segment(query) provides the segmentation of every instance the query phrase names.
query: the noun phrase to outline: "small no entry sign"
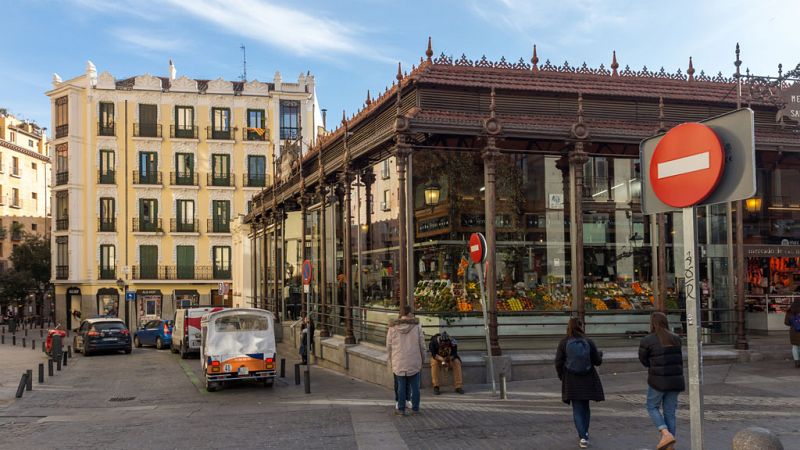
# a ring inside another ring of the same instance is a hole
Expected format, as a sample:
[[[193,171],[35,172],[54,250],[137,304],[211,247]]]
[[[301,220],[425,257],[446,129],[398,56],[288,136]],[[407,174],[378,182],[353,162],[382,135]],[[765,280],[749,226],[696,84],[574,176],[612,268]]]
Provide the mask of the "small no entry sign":
[[[312,278],[312,266],[310,260],[304,260],[302,268],[302,276],[304,285],[310,285]]]
[[[473,233],[470,238],[469,243],[469,248],[470,256],[473,262],[477,264],[481,263],[485,260],[486,254],[486,242],[484,236],[480,233]]]

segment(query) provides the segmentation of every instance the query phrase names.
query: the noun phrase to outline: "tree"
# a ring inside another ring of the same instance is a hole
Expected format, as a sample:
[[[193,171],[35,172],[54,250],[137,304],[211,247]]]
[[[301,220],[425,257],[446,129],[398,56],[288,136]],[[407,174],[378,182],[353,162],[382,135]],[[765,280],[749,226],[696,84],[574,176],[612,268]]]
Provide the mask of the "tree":
[[[29,272],[21,272],[14,270],[6,270],[0,274],[0,304],[7,306],[13,304],[20,304],[25,298],[36,286]]]
[[[38,235],[26,234],[24,242],[14,248],[9,258],[13,265],[14,270],[18,272],[27,272],[32,278],[34,283],[42,288],[46,287],[50,280],[51,276],[51,260],[50,241]]]

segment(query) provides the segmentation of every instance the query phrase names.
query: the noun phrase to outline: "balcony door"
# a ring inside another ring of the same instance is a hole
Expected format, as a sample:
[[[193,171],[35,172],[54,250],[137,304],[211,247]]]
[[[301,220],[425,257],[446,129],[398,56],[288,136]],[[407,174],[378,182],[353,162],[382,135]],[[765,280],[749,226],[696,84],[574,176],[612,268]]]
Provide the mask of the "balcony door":
[[[158,205],[157,201],[154,199],[139,199],[140,222],[139,225],[141,231],[147,231],[152,232],[157,231]]]
[[[190,153],[176,153],[175,158],[175,169],[176,185],[193,185],[194,169],[194,155]]]
[[[230,186],[230,155],[224,154],[212,154],[212,185],[217,186]]]
[[[145,137],[157,137],[157,126],[158,118],[157,105],[147,104],[139,104],[139,124],[140,136]]]
[[[177,220],[175,231],[180,232],[196,232],[194,225],[195,225],[195,205],[193,200],[176,200],[176,216]]]
[[[213,221],[212,228],[213,232],[229,232],[230,212],[230,201],[226,200],[213,200],[212,203]]]
[[[139,166],[140,172],[139,176],[141,184],[157,184],[158,158],[158,154],[154,152],[139,152]]]
[[[142,245],[139,247],[140,259],[140,279],[156,279],[158,272],[158,246],[152,245]]]
[[[180,245],[176,247],[177,261],[177,279],[194,279],[194,272],[195,250],[194,246],[186,246]]]

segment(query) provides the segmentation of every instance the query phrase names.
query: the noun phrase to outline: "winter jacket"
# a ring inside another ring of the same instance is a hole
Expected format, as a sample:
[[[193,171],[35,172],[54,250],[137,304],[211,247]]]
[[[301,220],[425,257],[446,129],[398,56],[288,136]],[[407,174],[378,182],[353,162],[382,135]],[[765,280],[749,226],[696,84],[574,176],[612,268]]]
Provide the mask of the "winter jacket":
[[[436,333],[431,339],[429,343],[428,349],[431,355],[431,358],[435,358],[439,353],[439,340],[440,334]],[[453,359],[458,359],[460,362],[460,356],[459,358],[456,340],[451,337],[450,340],[450,357]]]
[[[399,376],[411,376],[420,373],[426,352],[423,333],[419,324],[419,320],[415,318],[403,317],[390,321],[387,335],[386,344],[393,373]]]
[[[567,357],[566,352],[566,344],[569,338],[565,338],[560,341],[557,350],[555,362],[555,367],[559,378],[562,382],[562,401],[569,404],[571,400],[585,400],[604,401],[604,393],[601,381],[595,367],[602,365],[602,355],[598,350],[592,339],[584,338],[589,342],[590,348],[590,356],[593,367],[589,373],[582,375],[572,373],[566,370],[565,366]]]
[[[648,383],[652,388],[662,392],[673,391],[685,391],[685,382],[683,374],[683,359],[680,338],[676,335],[672,335],[675,345],[664,347],[661,343],[657,335],[653,333],[642,338],[639,349],[639,360],[648,370]]]
[[[796,331],[792,325],[792,321],[791,320],[794,316],[794,306],[786,312],[785,321],[784,320],[785,325],[789,326],[789,333],[790,341],[791,345],[795,345],[800,346],[800,331]],[[800,314],[800,308],[798,308],[797,314]]]

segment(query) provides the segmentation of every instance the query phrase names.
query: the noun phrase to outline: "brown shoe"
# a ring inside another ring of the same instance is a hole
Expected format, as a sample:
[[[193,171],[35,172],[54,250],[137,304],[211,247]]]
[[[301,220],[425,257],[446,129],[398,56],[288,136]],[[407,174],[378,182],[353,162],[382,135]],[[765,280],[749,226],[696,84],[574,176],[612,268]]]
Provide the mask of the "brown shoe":
[[[662,430],[662,437],[657,447],[657,450],[666,450],[675,444],[675,439],[673,435],[667,430]]]
[[[795,360],[794,363],[795,368],[800,368],[800,360]]]

